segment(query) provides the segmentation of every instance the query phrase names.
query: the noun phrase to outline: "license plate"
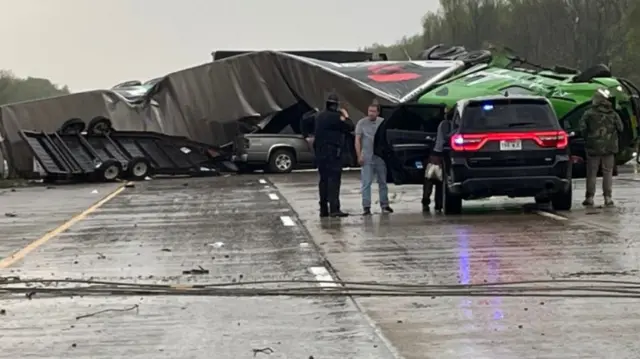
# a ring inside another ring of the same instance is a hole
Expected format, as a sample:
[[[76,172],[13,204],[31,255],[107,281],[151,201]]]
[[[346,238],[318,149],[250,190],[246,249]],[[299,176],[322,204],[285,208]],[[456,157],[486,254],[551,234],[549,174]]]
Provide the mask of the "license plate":
[[[522,144],[521,140],[504,140],[500,141],[500,150],[503,151],[515,151],[522,150]]]

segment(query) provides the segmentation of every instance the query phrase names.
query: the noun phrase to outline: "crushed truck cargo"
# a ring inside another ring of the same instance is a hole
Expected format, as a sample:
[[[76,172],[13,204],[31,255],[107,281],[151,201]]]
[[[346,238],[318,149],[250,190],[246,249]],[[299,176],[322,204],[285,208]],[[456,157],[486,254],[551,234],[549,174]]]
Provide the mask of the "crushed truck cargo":
[[[122,131],[151,131],[176,136],[215,146],[230,144],[246,124],[250,128],[270,114],[279,112],[303,101],[308,107],[321,107],[328,92],[337,92],[351,111],[353,118],[363,114],[356,110],[365,108],[375,97],[384,103],[399,103],[465,67],[462,61],[369,62],[342,64],[323,61],[278,52],[264,51],[235,56],[167,75],[151,88],[144,101],[135,105],[116,92],[108,90],[93,91],[34,101],[0,106],[0,130],[4,139],[2,146],[10,167],[16,174],[31,173],[33,165],[31,152],[20,134],[20,130],[53,133],[69,118],[89,119],[98,116],[110,118],[115,128]]]
[[[0,145],[13,175],[27,175],[33,171],[33,157],[21,134],[22,130],[53,133],[67,120],[73,118],[87,119],[101,116],[112,119],[114,127],[121,131],[140,131],[182,137],[203,144],[229,149],[238,135],[249,132],[278,133],[287,126],[295,128],[302,114],[312,108],[322,108],[327,93],[336,91],[353,118],[358,118],[374,98],[384,105],[413,104],[421,106],[450,105],[463,98],[501,93],[506,89],[514,93],[529,92],[549,98],[567,131],[572,131],[577,117],[588,107],[588,99],[597,87],[607,87],[615,94],[616,106],[625,122],[625,130],[620,139],[625,149],[618,158],[621,163],[630,159],[637,142],[637,118],[640,111],[639,92],[635,85],[626,80],[614,77],[606,66],[597,65],[582,72],[558,66],[549,69],[500,51],[468,51],[460,47],[447,48],[437,45],[425,51],[421,60],[409,61],[375,61],[336,63],[281,52],[267,51],[245,53],[169,74],[153,84],[144,96],[132,101],[116,91],[106,90],[94,91],[35,101],[0,106],[0,136],[4,139]],[[580,147],[575,140],[571,147],[580,153]],[[413,120],[394,123],[419,123]]]

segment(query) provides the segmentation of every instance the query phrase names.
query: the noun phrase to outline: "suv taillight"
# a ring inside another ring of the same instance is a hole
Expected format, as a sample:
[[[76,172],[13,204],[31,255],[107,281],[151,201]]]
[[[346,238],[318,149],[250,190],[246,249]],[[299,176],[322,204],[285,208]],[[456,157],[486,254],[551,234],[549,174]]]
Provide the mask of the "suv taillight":
[[[542,132],[536,133],[536,137],[534,139],[540,147],[552,147],[562,149],[566,148],[568,145],[568,134],[564,131],[552,131],[548,132]]]
[[[568,146],[568,134],[564,131],[558,131],[530,132],[515,132],[497,133],[475,134],[456,134],[451,137],[450,144],[453,151],[479,151],[488,141],[513,140],[533,140],[538,146],[546,148],[554,148],[563,149]]]

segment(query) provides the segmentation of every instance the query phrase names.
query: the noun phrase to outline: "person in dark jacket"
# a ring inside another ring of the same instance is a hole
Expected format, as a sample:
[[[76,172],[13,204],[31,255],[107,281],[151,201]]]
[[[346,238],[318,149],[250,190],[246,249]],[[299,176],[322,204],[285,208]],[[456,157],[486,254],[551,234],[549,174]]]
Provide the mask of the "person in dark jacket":
[[[436,137],[433,148],[428,159],[426,160],[427,164],[424,164],[425,170],[429,163],[439,166],[443,169],[444,157],[444,153],[445,142],[449,134],[453,128],[453,116],[454,112],[453,108],[450,107],[445,110],[445,119],[439,123],[436,132]],[[435,211],[440,212],[443,207],[443,183],[441,181],[424,177],[423,186],[422,206],[423,212],[430,212],[431,196],[435,187]]]
[[[443,185],[442,181],[425,177],[423,184],[423,190],[422,207],[424,212],[429,212],[431,200],[430,198],[435,186],[435,205],[434,209],[438,212],[442,210],[443,206]],[[445,120],[440,122],[437,129],[436,138],[433,149],[428,159],[428,163],[439,166],[442,168],[444,159],[444,147],[447,136],[451,129],[451,124],[449,120]]]
[[[339,98],[334,93],[327,97],[325,109],[317,114],[315,122],[315,130],[314,147],[316,162],[318,169],[319,177],[320,217],[346,217],[349,213],[342,212],[340,208],[339,194],[341,184],[342,162],[341,156],[344,143],[345,134],[351,133],[354,129],[353,123],[349,118],[347,111],[340,108]]]
[[[613,170],[615,163],[615,156],[619,151],[619,135],[623,130],[623,124],[620,117],[613,108],[608,90],[600,88],[593,96],[593,107],[587,110],[579,121],[579,128],[585,140],[586,160],[586,169],[587,173],[584,206],[593,206],[598,168],[602,168],[602,186],[605,206],[610,207],[615,205],[612,198]]]

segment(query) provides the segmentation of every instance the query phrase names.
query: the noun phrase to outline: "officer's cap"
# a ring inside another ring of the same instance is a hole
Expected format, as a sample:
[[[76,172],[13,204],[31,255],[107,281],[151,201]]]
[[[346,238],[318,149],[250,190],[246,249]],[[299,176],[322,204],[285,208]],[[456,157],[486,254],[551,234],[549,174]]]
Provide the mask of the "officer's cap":
[[[338,95],[334,93],[330,93],[327,97],[326,102],[331,103],[340,103]]]

